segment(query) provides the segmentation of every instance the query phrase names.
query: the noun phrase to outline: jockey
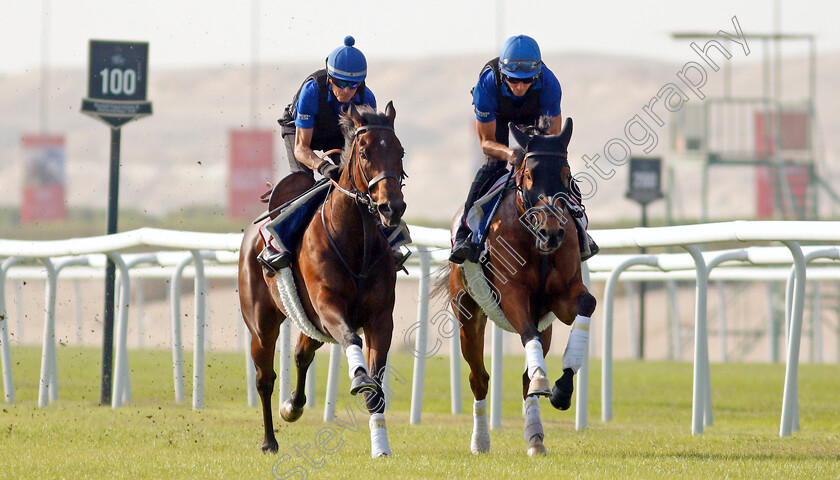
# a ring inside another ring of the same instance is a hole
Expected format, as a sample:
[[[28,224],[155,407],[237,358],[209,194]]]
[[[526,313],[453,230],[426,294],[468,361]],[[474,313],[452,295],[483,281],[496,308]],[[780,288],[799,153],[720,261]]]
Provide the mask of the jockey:
[[[365,55],[354,46],[355,40],[351,35],[344,38],[344,45],[333,50],[326,59],[326,67],[311,74],[306,78],[291,102],[285,109],[283,118],[279,120],[291,171],[305,173],[311,176],[316,169],[323,177],[336,181],[340,178],[339,154],[334,152],[331,162],[317,155],[314,150],[325,152],[335,149],[341,150],[346,144],[339,123],[339,113],[351,104],[364,105],[376,108],[375,94],[365,85],[367,66]],[[289,266],[292,254],[279,240],[265,247],[257,258],[269,276],[273,276],[277,270]]]
[[[542,63],[539,46],[535,40],[525,35],[509,37],[504,43],[499,57],[491,60],[486,63],[472,92],[477,131],[482,149],[487,158],[486,164],[479,169],[471,186],[449,260],[459,265],[467,259],[478,259],[478,245],[470,240],[470,230],[466,223],[467,214],[482,190],[482,186],[507,164],[516,165],[523,159],[520,153],[509,147],[509,136],[508,123],[536,125],[542,115],[550,119],[549,134],[559,134],[562,128],[561,107],[561,87],[553,72]],[[581,242],[582,262],[598,252],[598,247],[585,231],[585,226],[576,218],[577,229],[584,233],[588,242]],[[576,200],[580,202],[579,193],[570,177],[565,184],[571,188]]]
[[[317,170],[322,176],[337,181],[341,175],[338,165],[318,156],[313,150],[327,151],[344,147],[344,137],[340,129],[338,116],[342,108],[352,103],[358,105],[364,104],[376,108],[375,96],[365,84],[367,65],[365,55],[354,46],[355,40],[351,35],[344,38],[344,45],[333,50],[326,59],[326,68],[318,70],[307,77],[289,105],[285,109],[284,116],[280,121],[289,164],[292,172],[302,172],[314,177],[313,171]],[[291,260],[291,252],[278,242],[276,251],[268,246],[257,256],[260,263],[270,271],[288,266]]]

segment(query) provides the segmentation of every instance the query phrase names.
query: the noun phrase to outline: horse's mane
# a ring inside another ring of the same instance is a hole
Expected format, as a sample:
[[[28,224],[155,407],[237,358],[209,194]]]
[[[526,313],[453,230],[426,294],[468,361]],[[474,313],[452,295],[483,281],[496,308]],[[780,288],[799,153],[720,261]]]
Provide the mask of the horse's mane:
[[[354,135],[356,128],[355,124],[347,113],[341,113],[339,120],[339,124],[344,135],[345,143],[341,156],[341,167],[346,166],[349,156],[352,152],[352,147],[354,140]],[[361,116],[363,120],[363,125],[389,125],[389,118],[383,113],[379,113],[372,107],[368,105],[359,105],[355,107],[357,111]]]

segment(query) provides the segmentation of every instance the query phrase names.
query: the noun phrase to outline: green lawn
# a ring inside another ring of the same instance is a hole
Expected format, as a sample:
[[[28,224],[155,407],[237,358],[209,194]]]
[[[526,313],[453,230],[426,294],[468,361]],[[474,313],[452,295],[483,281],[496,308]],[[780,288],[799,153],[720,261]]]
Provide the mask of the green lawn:
[[[264,456],[260,451],[262,425],[259,410],[247,407],[243,354],[207,353],[205,409],[191,411],[189,395],[184,405],[174,404],[170,351],[130,351],[133,403],[117,410],[98,406],[100,361],[99,350],[64,347],[58,350],[59,400],[45,409],[36,408],[41,351],[36,348],[13,348],[12,357],[17,402],[2,406],[0,417],[0,478],[273,478],[452,478],[718,479],[840,479],[840,367],[836,365],[802,365],[800,369],[800,431],[789,438],[778,438],[784,365],[712,364],[714,423],[702,435],[691,436],[691,364],[648,362],[616,362],[614,373],[614,420],[606,424],[600,421],[600,364],[594,363],[590,386],[589,428],[581,433],[574,430],[575,407],[564,413],[553,410],[546,400],[541,402],[549,455],[543,459],[525,456],[519,393],[523,357],[506,358],[502,430],[492,431],[492,452],[481,456],[470,455],[471,397],[464,367],[462,415],[449,415],[448,357],[434,357],[427,363],[423,421],[421,425],[408,426],[413,357],[396,355],[393,366],[405,379],[405,385],[395,380],[392,410],[386,414],[393,458],[370,459],[367,417],[358,411],[347,391],[349,383],[342,367],[338,419],[347,422],[352,411],[359,426],[356,431],[322,421],[326,356],[318,356],[318,406],[295,424],[286,424],[275,415],[280,454]],[[327,425],[336,432],[328,444],[335,452],[325,456],[315,445],[318,433]],[[559,359],[552,357],[548,363],[552,376],[560,373]],[[191,365],[184,370],[190,380]],[[309,461],[297,453],[306,451]]]

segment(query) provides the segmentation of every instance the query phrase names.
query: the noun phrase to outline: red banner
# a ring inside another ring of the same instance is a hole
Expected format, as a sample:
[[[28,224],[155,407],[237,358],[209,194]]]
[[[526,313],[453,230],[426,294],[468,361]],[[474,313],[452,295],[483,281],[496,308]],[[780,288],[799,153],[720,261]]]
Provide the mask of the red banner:
[[[779,167],[771,166],[758,166],[756,172],[756,194],[757,218],[762,219],[774,218],[778,212],[781,217],[797,218],[797,212],[802,213],[808,208],[807,202],[810,179],[810,169],[805,165],[789,165],[782,161],[784,175],[782,179],[778,178]],[[809,117],[805,112],[782,112],[777,142],[775,138],[776,113],[755,113],[755,146],[758,157],[767,158],[776,153],[776,144],[779,144],[783,161],[788,153],[806,151],[810,146]]]
[[[253,218],[266,209],[266,205],[261,203],[259,197],[267,190],[266,182],[275,182],[273,175],[273,132],[269,130],[231,130],[229,134],[230,157],[228,181],[228,216],[236,218]]]
[[[780,180],[777,176],[778,168],[770,166],[757,166],[756,171],[757,219],[771,219],[775,217],[775,213],[781,209],[782,217],[786,215],[795,219],[798,213],[805,214],[808,207],[807,200],[810,177],[810,169],[805,166],[783,166],[784,176],[783,180],[787,183],[786,189],[790,192],[790,199],[785,189],[779,190]],[[777,209],[777,196],[779,204]],[[790,205],[791,199],[794,204]]]
[[[799,151],[807,150],[810,144],[809,117],[805,112],[782,112],[781,117],[781,122],[778,133],[779,137],[778,142],[782,151],[790,150]],[[774,154],[776,142],[774,138],[776,125],[776,113],[755,113],[755,145],[758,156],[768,156]]]
[[[47,220],[62,220],[66,218],[65,192],[65,161],[64,140],[63,136],[30,134],[22,136],[22,143],[24,151],[24,182],[20,223],[28,223]]]

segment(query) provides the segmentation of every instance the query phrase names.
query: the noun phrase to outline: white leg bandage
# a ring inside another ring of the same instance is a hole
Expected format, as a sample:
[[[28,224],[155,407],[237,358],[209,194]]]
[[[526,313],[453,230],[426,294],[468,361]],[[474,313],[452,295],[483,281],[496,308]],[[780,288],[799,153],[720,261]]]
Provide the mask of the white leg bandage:
[[[474,401],[473,411],[474,423],[471,439],[471,450],[473,453],[486,452],[490,450],[490,438],[488,426],[486,407],[486,399],[478,401]]]
[[[548,372],[543,354],[543,349],[540,340],[536,339],[532,339],[525,345],[528,374],[529,378],[533,378],[534,374],[539,368],[544,376]]]
[[[523,400],[524,421],[525,425],[524,434],[524,438],[525,442],[530,444],[531,439],[534,435],[538,435],[542,441],[544,438],[544,432],[541,420],[539,404],[537,396],[530,396]]]
[[[384,414],[372,414],[369,423],[371,438],[371,454],[372,458],[391,455]]]
[[[591,319],[585,316],[577,315],[573,324],[566,349],[563,358],[563,369],[571,368],[575,374],[581,367],[584,358],[587,354],[587,350],[589,335],[589,330]]]
[[[365,373],[369,374],[369,370],[367,366],[360,347],[356,345],[351,345],[346,348],[345,353],[348,361],[349,371],[349,376],[351,380],[355,377],[356,370],[360,368],[364,369]]]

